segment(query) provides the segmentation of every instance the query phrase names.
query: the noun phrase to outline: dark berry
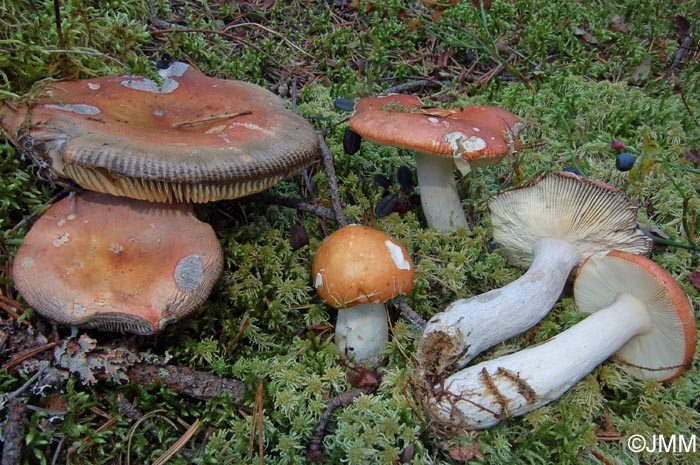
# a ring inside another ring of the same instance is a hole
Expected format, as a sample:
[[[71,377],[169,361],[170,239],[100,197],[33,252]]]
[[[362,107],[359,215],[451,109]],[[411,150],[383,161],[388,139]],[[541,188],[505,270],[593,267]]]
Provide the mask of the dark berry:
[[[635,156],[628,152],[623,152],[617,155],[615,165],[618,170],[624,172],[629,171],[634,166],[635,160]]]
[[[362,139],[360,135],[356,133],[349,128],[346,128],[343,139],[343,145],[345,153],[352,155],[358,152],[360,148]]]
[[[616,150],[621,150],[625,148],[625,144],[622,141],[618,140],[613,140],[610,145],[611,149]]]
[[[354,111],[355,103],[353,100],[346,98],[339,98],[334,101],[334,105],[337,109],[350,112]]]

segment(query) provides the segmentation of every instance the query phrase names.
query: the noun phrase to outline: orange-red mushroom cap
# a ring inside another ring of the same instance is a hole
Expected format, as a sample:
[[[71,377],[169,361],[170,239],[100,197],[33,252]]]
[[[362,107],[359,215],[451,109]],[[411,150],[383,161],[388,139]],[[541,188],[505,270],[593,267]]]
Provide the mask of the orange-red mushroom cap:
[[[32,227],[14,259],[12,274],[15,286],[27,302],[39,313],[62,324],[132,332],[138,334],[151,334],[159,331],[168,323],[188,315],[206,299],[222,270],[223,260],[221,247],[211,226],[196,219],[189,204],[157,204],[139,200],[118,198],[102,193],[86,192],[78,195],[67,197],[53,205]]]
[[[358,225],[351,225],[338,230],[326,238],[319,246],[312,265],[312,276],[314,280],[314,286],[323,300],[333,307],[341,309],[361,304],[384,302],[400,295],[409,294],[413,287],[415,274],[415,267],[408,251],[388,234],[369,227]]]
[[[52,83],[42,98],[29,104],[0,106],[0,124],[11,140],[26,150],[33,150],[59,177],[70,178],[86,189],[153,201],[205,202],[244,196],[267,189],[281,180],[299,172],[317,156],[319,145],[317,134],[306,120],[288,109],[279,97],[256,85],[240,81],[211,78],[184,63],[175,63],[161,73],[162,85],[143,77],[115,76]]]
[[[492,106],[469,106],[452,109],[426,108],[418,97],[401,94],[363,98],[358,101],[350,121],[350,128],[359,135],[373,142],[419,151],[430,154],[455,158],[459,168],[459,158],[473,167],[498,163],[504,156],[518,150],[521,146],[517,135],[523,127],[522,120],[506,110]]]

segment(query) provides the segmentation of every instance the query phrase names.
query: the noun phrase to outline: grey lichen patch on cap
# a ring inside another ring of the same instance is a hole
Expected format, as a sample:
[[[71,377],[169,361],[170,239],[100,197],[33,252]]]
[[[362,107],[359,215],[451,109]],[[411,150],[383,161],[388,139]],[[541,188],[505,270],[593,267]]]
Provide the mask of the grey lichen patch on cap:
[[[165,94],[174,92],[179,86],[179,82],[172,77],[182,77],[190,66],[188,64],[180,62],[174,62],[170,67],[157,71],[163,81],[160,85],[153,80],[141,77],[130,78],[122,81],[121,85],[128,88],[144,92],[159,93]]]
[[[191,292],[197,290],[202,284],[205,277],[203,264],[199,255],[190,255],[180,260],[176,267],[174,275],[175,281],[178,289],[184,292]]]
[[[636,254],[649,255],[653,241],[637,227],[637,206],[620,191],[606,184],[569,173],[550,172],[522,186],[492,197],[489,202],[494,239],[513,263],[523,267],[528,267],[532,260],[532,246],[538,240],[544,238],[555,238],[565,240],[575,245],[583,258],[603,250],[620,250]]]
[[[83,104],[46,104],[45,107],[59,110],[72,112],[77,113],[83,115],[92,115],[90,116],[98,115],[100,112],[99,108],[91,105]]]

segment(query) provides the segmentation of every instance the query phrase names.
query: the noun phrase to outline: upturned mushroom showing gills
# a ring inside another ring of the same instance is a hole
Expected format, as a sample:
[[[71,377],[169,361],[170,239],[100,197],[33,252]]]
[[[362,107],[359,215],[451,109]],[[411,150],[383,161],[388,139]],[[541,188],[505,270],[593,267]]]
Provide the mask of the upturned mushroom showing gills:
[[[410,293],[414,285],[415,270],[413,262],[407,250],[393,238],[381,231],[360,225],[351,225],[333,232],[319,246],[312,264],[312,274],[314,286],[322,299],[329,305],[339,310],[335,330],[335,341],[342,357],[350,361],[377,364],[381,361],[383,351],[388,341],[388,326],[384,303],[392,298]]]
[[[425,107],[420,99],[410,95],[394,94],[386,96],[364,98],[359,100],[350,121],[350,128],[364,138],[376,143],[412,150],[415,152],[417,174],[423,211],[429,226],[443,232],[449,232],[468,227],[454,178],[455,167],[464,175],[474,168],[498,163],[504,157],[520,149],[518,134],[523,127],[522,121],[515,115],[503,109],[487,106],[468,106],[456,109],[442,109]]]
[[[653,241],[637,227],[636,216],[637,206],[621,192],[609,185],[568,173],[552,172],[544,175],[522,186],[493,197],[489,203],[494,239],[511,262],[529,269],[521,277],[505,286],[470,298],[457,300],[428,321],[418,348],[417,362],[428,372],[439,378],[465,365],[482,351],[530,328],[542,319],[556,303],[572,270],[587,257],[599,251],[616,249],[638,254],[649,255]]]
[[[196,219],[189,204],[161,204],[138,200],[114,197],[103,193],[85,192],[64,198],[48,209],[30,229],[14,260],[12,271],[13,281],[20,294],[38,313],[61,324],[140,334],[152,334],[160,331],[168,324],[189,314],[205,301],[224,267],[222,249],[211,226]]]
[[[575,300],[579,310],[590,314],[585,319],[544,343],[463,369],[444,380],[442,384],[424,392],[423,402],[435,420],[445,425],[469,429],[480,429],[492,426],[507,418],[524,414],[556,399],[601,363],[614,354],[622,369],[638,379],[668,381],[680,375],[690,367],[696,346],[696,324],[691,303],[678,284],[665,270],[648,258],[619,251],[597,252],[582,264],[574,286]]]
[[[186,64],[177,62],[161,72],[162,85],[143,77],[115,76],[52,83],[40,99],[27,104],[0,105],[0,126],[12,141],[60,178],[69,178],[86,189],[116,195],[161,202],[206,202],[240,197],[267,189],[283,179],[302,171],[318,155],[319,139],[311,125],[303,118],[288,109],[280,98],[259,86],[245,82],[208,77]]]

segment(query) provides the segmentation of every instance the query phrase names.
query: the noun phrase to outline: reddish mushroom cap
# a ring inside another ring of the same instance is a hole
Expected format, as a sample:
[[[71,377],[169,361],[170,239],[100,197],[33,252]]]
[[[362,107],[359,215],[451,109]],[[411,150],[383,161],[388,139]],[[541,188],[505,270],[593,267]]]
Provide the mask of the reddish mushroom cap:
[[[279,97],[256,85],[239,81],[212,78],[183,63],[174,63],[169,69],[161,71],[162,85],[142,77],[113,76],[51,84],[44,97],[28,106],[24,104],[0,106],[0,124],[15,143],[36,152],[58,176],[70,178],[86,189],[142,199],[161,201],[203,202],[239,197],[263,190],[300,171],[317,155],[319,143],[316,133],[307,121],[288,109]]]
[[[350,121],[350,128],[363,137],[374,142],[423,152],[440,156],[459,157],[474,167],[497,163],[506,155],[518,150],[520,146],[518,135],[523,126],[522,120],[515,115],[501,108],[490,106],[469,106],[453,109],[426,108],[420,99],[415,96],[400,94],[363,98],[358,101]]]
[[[361,304],[384,302],[399,295],[409,294],[413,287],[415,274],[415,267],[408,251],[388,234],[369,227],[358,225],[351,225],[338,230],[329,236],[320,244],[313,261],[312,272],[315,288],[323,300],[333,307],[341,309]]]
[[[42,315],[63,324],[145,334],[158,333],[168,322],[185,317],[206,299],[222,270],[223,260],[221,247],[211,226],[196,219],[189,204],[156,204],[144,201],[120,198],[93,192],[86,192],[80,195],[69,196],[53,205],[32,227],[14,259],[12,274],[15,286],[26,301]]]

